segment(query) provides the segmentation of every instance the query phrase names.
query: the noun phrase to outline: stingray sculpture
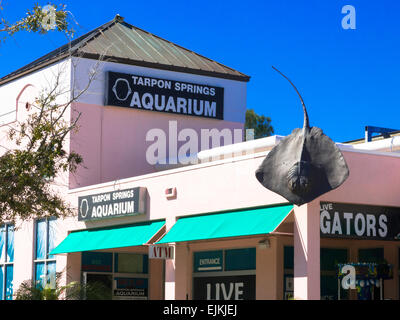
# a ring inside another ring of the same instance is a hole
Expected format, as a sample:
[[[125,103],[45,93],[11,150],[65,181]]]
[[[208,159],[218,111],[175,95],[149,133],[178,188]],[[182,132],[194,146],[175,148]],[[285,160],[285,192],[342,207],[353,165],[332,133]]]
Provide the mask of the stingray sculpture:
[[[349,170],[345,160],[341,152],[334,142],[317,127],[310,127],[307,111],[302,97],[297,89],[290,79],[277,69],[273,67],[271,67],[289,81],[297,93],[303,106],[304,122],[302,129],[297,128],[270,151],[256,172],[256,177],[261,184],[266,188],[284,197],[291,203],[299,206],[309,202],[322,195],[338,187],[346,180],[349,175]]]

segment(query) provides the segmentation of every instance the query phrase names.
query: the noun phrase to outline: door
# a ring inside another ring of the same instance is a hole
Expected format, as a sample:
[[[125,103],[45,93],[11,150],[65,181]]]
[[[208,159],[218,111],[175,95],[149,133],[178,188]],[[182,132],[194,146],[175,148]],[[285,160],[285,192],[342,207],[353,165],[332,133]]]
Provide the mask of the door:
[[[112,300],[112,275],[108,274],[83,273],[84,292],[84,296],[86,300]]]

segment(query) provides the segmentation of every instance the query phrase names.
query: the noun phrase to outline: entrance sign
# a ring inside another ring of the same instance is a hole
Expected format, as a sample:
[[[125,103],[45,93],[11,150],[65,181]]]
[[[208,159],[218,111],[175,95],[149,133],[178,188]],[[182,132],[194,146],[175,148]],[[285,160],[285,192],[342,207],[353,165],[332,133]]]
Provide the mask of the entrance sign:
[[[146,188],[140,187],[114,191],[100,194],[96,194],[80,197],[78,199],[78,221],[98,220],[101,219],[126,216],[145,214],[146,200],[146,196],[147,192]]]
[[[194,272],[203,272],[218,271],[222,271],[223,269],[223,251],[221,250],[216,250],[218,251],[214,251],[196,252],[194,254]]]
[[[149,258],[152,259],[163,259],[165,260],[174,258],[174,247],[172,246],[166,246],[154,245],[150,245],[149,248]]]
[[[145,110],[162,112],[218,119],[223,120],[224,96],[224,88],[212,86],[205,84],[197,84],[173,80],[163,79],[137,75],[112,72],[107,72],[106,77],[107,86],[106,91],[105,105],[124,107]]]
[[[393,241],[400,240],[400,208],[390,207],[359,205],[336,203],[332,203],[320,202],[320,234],[321,238],[343,238]]]

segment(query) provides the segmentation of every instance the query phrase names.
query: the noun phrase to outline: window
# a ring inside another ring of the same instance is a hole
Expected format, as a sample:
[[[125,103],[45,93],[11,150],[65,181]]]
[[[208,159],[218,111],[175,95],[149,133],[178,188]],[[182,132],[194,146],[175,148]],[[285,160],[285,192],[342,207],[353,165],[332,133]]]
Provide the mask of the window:
[[[294,247],[292,246],[284,246],[284,262],[283,260],[284,268],[284,276],[283,280],[284,296],[283,295],[284,300],[288,300],[292,298],[293,298],[294,292]]]
[[[382,264],[386,263],[384,256],[384,248],[367,248],[363,249],[358,249],[358,262],[363,263],[369,263]],[[381,290],[375,285],[361,286],[361,281],[356,283],[358,290],[358,300],[381,300]],[[384,293],[385,282],[382,280],[382,294]],[[382,295],[382,300],[384,298]]]
[[[13,290],[13,273],[14,251],[14,226],[7,224],[0,226],[0,300],[12,300]]]
[[[47,218],[45,219],[37,220],[35,228],[35,239],[34,272],[34,278],[36,285],[44,287],[48,284],[52,287],[55,288],[56,264],[56,260],[55,256],[49,254],[55,248],[56,232],[56,224],[57,220],[54,218]]]
[[[144,274],[148,274],[148,254],[126,253],[95,252],[82,252],[81,265],[81,270],[85,272],[115,273],[127,273]]]
[[[252,270],[256,269],[256,248],[247,248],[245,249],[241,249],[225,250],[225,271],[244,270]]]
[[[348,249],[332,248],[321,248],[320,251],[321,280],[320,279],[321,295],[321,300],[338,300],[338,287],[339,283],[337,275],[338,269],[338,264],[342,264],[348,261]],[[349,300],[349,290],[345,290],[341,289],[340,294],[340,300]]]
[[[83,283],[88,284],[98,282],[102,283],[108,289],[108,293],[113,295],[114,299],[124,299],[128,297],[131,299],[148,299],[148,266],[149,262],[147,254],[131,253],[92,252],[82,252],[81,267],[83,274]],[[92,299],[87,294],[86,299]],[[104,297],[107,297],[107,290]]]
[[[338,300],[338,283],[337,272],[338,264],[348,262],[348,249],[332,248],[320,248],[320,280],[321,300]],[[284,246],[284,300],[293,297],[294,285],[293,287],[294,279],[294,246]],[[348,290],[341,290],[341,299],[348,299]]]
[[[364,263],[378,263],[376,264],[384,263],[384,249],[382,248],[375,248],[371,249],[367,248],[369,249],[359,249],[358,254],[358,258],[359,262]]]

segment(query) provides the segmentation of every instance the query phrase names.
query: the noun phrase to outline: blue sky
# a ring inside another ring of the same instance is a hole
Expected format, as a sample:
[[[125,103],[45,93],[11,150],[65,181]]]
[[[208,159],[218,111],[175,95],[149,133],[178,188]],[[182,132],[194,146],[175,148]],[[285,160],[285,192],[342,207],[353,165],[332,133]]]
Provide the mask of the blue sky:
[[[391,0],[372,1],[368,0],[300,0],[258,1],[214,0],[192,1],[188,0],[152,1],[88,1],[64,0],[68,10],[72,12],[79,25],[75,26],[78,35],[85,33],[112,19],[118,12],[128,22],[251,76],[247,93],[247,108],[254,108],[257,113],[270,116],[276,134],[287,135],[295,128],[302,126],[303,120],[301,106],[296,94],[287,82],[272,69],[271,65],[276,66],[293,81],[301,93],[307,106],[311,125],[321,127],[334,141],[341,142],[363,137],[365,125],[381,126],[400,130],[400,76],[400,2]],[[66,42],[65,36],[54,32],[42,36],[28,33],[21,33],[0,44],[0,76],[3,76],[45,54]],[[23,17],[27,9],[32,7],[35,1],[25,0],[3,0],[2,16],[11,22]],[[342,6],[349,4],[356,9],[356,30],[346,30],[342,28]],[[38,0],[39,4],[46,6],[47,2]]]

